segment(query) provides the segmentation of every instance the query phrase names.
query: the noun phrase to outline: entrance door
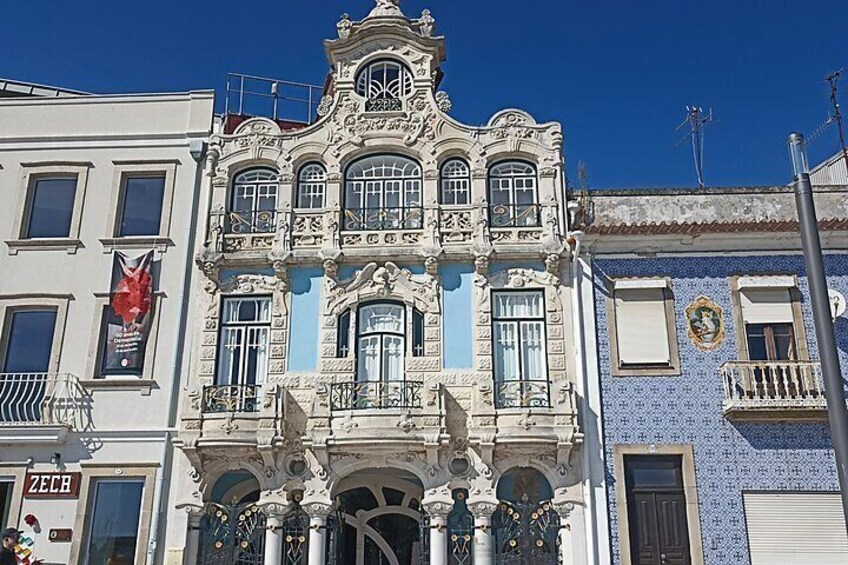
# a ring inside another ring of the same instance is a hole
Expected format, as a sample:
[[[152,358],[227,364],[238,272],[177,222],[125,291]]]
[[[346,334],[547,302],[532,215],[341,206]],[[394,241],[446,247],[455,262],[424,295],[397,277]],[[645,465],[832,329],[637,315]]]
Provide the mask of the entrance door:
[[[625,456],[625,473],[631,552],[631,562],[635,565],[691,565],[685,497],[682,475],[682,458],[678,456]]]

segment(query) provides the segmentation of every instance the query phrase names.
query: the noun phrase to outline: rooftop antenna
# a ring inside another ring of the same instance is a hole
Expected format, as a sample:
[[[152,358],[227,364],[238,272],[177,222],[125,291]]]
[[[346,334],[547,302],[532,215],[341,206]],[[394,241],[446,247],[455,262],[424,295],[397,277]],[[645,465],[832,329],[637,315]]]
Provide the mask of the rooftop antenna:
[[[712,112],[711,108],[705,113],[701,107],[693,106],[687,106],[686,109],[687,114],[684,120],[674,131],[678,131],[688,124],[690,131],[679,140],[675,145],[676,148],[688,138],[692,139],[691,140],[694,161],[698,183],[701,188],[705,188],[703,168],[704,127],[713,121]]]
[[[839,103],[838,102],[838,81],[842,72],[842,68],[828,75],[826,79],[830,86],[830,98],[832,105],[833,114],[829,119],[836,123],[839,137],[840,146],[846,166],[846,171],[848,174],[848,150],[846,150],[846,146]]]

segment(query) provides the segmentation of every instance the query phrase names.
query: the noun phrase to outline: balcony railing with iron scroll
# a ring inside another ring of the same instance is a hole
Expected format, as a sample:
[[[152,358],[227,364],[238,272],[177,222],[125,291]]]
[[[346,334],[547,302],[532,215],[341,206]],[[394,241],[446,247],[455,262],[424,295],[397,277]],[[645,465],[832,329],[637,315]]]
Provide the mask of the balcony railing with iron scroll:
[[[336,383],[331,385],[330,406],[332,411],[368,409],[422,409],[422,395],[423,381],[406,381],[390,382],[376,381],[374,382],[354,382]]]
[[[0,426],[9,425],[25,425],[29,426],[48,425],[59,425],[73,427],[79,423],[84,404],[85,395],[76,376],[65,373],[0,373]]]
[[[725,394],[724,405],[725,413],[732,411],[782,410],[826,410],[825,391],[821,373],[820,363],[815,361],[735,361],[723,364],[720,370]]]
[[[417,229],[423,229],[423,209],[419,206],[406,206],[401,207],[357,208],[346,208],[343,213],[343,229],[347,231],[396,230]]]
[[[260,234],[271,233],[275,232],[277,224],[276,215],[276,211],[272,210],[260,210],[258,211],[248,211],[240,212],[232,211],[227,213],[226,220],[226,233],[231,235]]]
[[[202,408],[204,413],[210,414],[223,413],[248,413],[259,412],[259,403],[260,385],[210,385],[203,388]]]
[[[550,408],[550,383],[546,380],[513,380],[509,381],[495,381],[495,393],[496,408],[500,409],[521,408]]]
[[[540,220],[540,206],[536,204],[492,204],[489,208],[490,226],[493,228],[509,228],[538,227],[541,225]]]

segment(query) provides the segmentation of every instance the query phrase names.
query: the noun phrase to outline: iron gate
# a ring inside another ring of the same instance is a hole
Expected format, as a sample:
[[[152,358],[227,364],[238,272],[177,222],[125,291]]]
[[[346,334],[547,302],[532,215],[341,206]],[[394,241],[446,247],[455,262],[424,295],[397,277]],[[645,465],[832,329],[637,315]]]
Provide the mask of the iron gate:
[[[266,518],[256,503],[225,506],[208,502],[201,524],[201,548],[199,565],[264,565],[264,541],[266,525]]]
[[[519,503],[500,502],[497,510],[494,514],[492,524],[495,541],[495,565],[559,565],[559,518],[549,502],[532,503],[526,500]]]
[[[282,565],[307,565],[308,555],[309,519],[308,515],[297,505],[284,519],[282,526],[283,532],[283,554]]]

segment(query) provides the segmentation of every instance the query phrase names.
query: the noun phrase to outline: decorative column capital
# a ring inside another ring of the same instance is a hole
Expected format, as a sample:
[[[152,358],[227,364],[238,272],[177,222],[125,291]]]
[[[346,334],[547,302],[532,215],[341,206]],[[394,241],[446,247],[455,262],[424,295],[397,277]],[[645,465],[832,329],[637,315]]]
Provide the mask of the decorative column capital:
[[[437,500],[426,501],[426,500],[422,502],[422,507],[427,514],[432,518],[438,518],[436,519],[446,520],[448,515],[453,510],[453,501]]]
[[[309,502],[301,504],[301,508],[306,512],[310,519],[317,518],[322,520],[326,520],[328,516],[334,511],[332,504],[321,502]]]
[[[490,519],[498,507],[498,502],[485,500],[483,501],[469,501],[467,505],[470,512],[471,512],[475,519],[482,518]]]
[[[561,520],[567,519],[573,511],[575,507],[575,503],[571,501],[553,501],[552,505],[554,509],[557,513]]]

